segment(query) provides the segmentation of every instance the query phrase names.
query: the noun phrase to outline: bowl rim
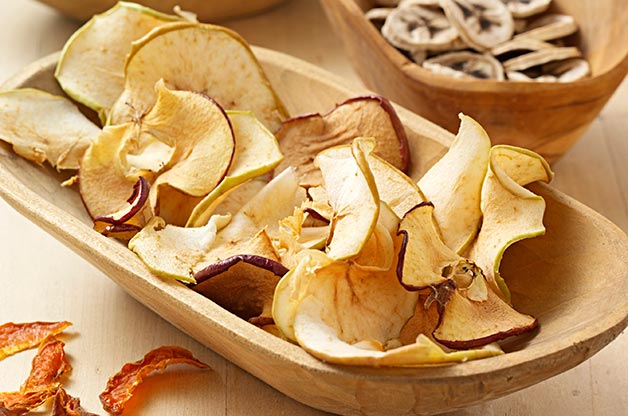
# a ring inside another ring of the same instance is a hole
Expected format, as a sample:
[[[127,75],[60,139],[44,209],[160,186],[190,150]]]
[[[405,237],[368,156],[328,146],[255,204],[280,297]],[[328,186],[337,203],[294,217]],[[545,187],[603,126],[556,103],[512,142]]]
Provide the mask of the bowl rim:
[[[364,16],[364,12],[354,0],[321,0],[326,8],[342,8],[348,17],[356,20],[365,30],[369,37],[370,42],[374,43],[389,61],[408,78],[433,87],[452,90],[459,90],[467,92],[484,92],[488,90],[493,94],[523,94],[562,91],[566,89],[590,88],[604,81],[616,80],[617,85],[628,72],[628,49],[617,63],[605,71],[577,81],[558,83],[549,83],[514,81],[505,81],[474,79],[460,79],[429,71],[414,63],[388,42],[374,26]]]

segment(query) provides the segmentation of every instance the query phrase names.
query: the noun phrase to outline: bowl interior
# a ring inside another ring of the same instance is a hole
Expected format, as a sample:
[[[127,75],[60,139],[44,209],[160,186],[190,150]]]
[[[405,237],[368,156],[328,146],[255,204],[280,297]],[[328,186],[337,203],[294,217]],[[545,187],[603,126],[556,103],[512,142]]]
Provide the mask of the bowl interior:
[[[579,32],[565,40],[567,44],[579,46],[584,56],[591,66],[592,76],[598,76],[607,72],[614,68],[628,56],[628,29],[628,9],[623,0],[600,0],[596,1],[582,0],[554,0],[546,13],[558,13],[570,15],[574,18],[579,27]],[[375,0],[339,0],[354,2],[362,12],[377,6]]]

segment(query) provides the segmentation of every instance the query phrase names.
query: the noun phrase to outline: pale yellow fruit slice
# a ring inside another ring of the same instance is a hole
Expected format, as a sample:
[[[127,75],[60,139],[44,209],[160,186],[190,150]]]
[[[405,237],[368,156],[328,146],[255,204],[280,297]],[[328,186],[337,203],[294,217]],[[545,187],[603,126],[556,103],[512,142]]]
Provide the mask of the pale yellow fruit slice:
[[[311,354],[320,359],[327,362],[346,365],[357,365],[377,367],[390,366],[405,367],[462,362],[504,354],[498,344],[492,344],[476,349],[447,352],[423,334],[418,335],[415,343],[386,350],[383,344],[371,339],[355,343],[348,342],[339,336],[339,330],[332,325],[330,320],[326,318],[326,306],[314,297],[308,297],[301,303],[295,316],[294,323],[295,333],[300,345]]]
[[[283,157],[274,135],[263,126],[251,112],[244,112],[226,111],[235,135],[235,152],[232,163],[225,178],[196,206],[190,215],[186,225],[194,227],[200,226],[206,223],[223,196],[226,192],[248,180],[266,173],[270,171],[282,161]]]
[[[388,205],[400,220],[405,213],[420,203],[426,201],[425,197],[420,189],[414,181],[401,171],[383,159],[374,154],[370,154],[367,159],[375,180],[379,195],[380,200]]]
[[[160,79],[164,79],[167,85],[174,89],[194,91],[210,96],[226,109],[233,109],[253,112],[270,131],[276,131],[286,113],[263,71],[247,43],[236,33],[228,29],[218,26],[188,22],[179,22],[160,26],[135,43],[126,61],[124,91],[113,106],[108,120],[108,124],[118,124],[139,117],[150,109],[156,100],[156,95],[153,86]]]
[[[231,218],[228,216],[214,216],[204,227],[187,228],[168,225],[161,217],[153,217],[144,228],[129,241],[128,247],[139,256],[152,272],[161,277],[172,278],[185,282],[194,283],[194,267],[212,247],[217,231],[226,225]]]
[[[488,160],[491,144],[489,137],[481,126],[470,117],[460,114],[461,125],[457,135],[447,153],[419,180],[418,184],[427,199],[434,204],[434,217],[442,236],[443,242],[450,248],[459,254],[463,252],[477,234],[482,216],[480,205],[481,188],[488,166]]]
[[[58,170],[71,169],[78,169],[80,160],[88,147],[100,133],[100,129],[90,121],[68,99],[33,89],[20,89],[0,92],[0,140],[10,143],[17,154],[27,159],[41,164],[47,161]]]
[[[199,202],[193,198],[189,204],[179,200],[187,196],[201,198],[211,192],[224,178],[230,166],[235,150],[235,140],[231,124],[226,114],[215,101],[204,95],[187,91],[170,91],[161,80],[156,85],[158,96],[156,104],[142,120],[141,125],[155,137],[174,148],[174,153],[164,171],[155,180],[151,194],[151,205],[155,213],[163,217],[167,223],[181,225],[186,223],[192,208]]]
[[[333,210],[331,221],[331,233],[327,246],[327,254],[336,261],[356,256],[367,242],[376,225],[379,214],[379,197],[375,180],[367,162],[367,157],[375,147],[374,139],[356,138],[350,147],[346,146],[338,146],[319,153],[314,162],[316,166],[320,168],[330,204]]]
[[[508,302],[510,301],[510,293],[506,284],[498,270],[505,250],[511,245],[520,240],[544,234],[543,218],[545,207],[545,200],[540,196],[523,187],[532,182],[539,181],[550,182],[554,175],[547,163],[540,155],[528,150],[511,146],[501,145],[491,148],[489,167],[483,186],[481,206],[483,215],[482,226],[476,240],[470,248],[469,257],[483,269],[489,283],[495,292]]]
[[[125,59],[131,48],[131,43],[140,38],[154,28],[166,23],[180,20],[178,16],[164,14],[138,4],[126,2],[119,2],[112,8],[102,14],[96,15],[72,35],[65,45],[54,75],[66,93],[75,100],[95,110],[104,123],[109,110],[124,88],[124,69]]]

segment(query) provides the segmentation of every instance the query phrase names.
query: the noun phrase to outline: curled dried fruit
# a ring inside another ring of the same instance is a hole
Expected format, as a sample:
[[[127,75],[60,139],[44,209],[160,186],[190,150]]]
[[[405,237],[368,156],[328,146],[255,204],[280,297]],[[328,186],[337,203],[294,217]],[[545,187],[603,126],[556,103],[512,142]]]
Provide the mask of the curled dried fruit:
[[[40,345],[37,353],[32,362],[31,372],[26,380],[17,392],[0,393],[0,412],[4,412],[10,414],[22,414],[38,407],[54,396],[60,385],[61,376],[72,369],[66,359],[63,342],[52,337],[43,340]]]
[[[546,10],[549,6],[552,0],[502,0],[502,2],[506,4],[511,13],[512,13],[513,17],[520,18],[528,17],[542,12]]]
[[[110,378],[104,391],[99,396],[105,410],[111,414],[118,415],[122,413],[127,402],[132,396],[133,392],[146,376],[157,370],[162,369],[169,365],[182,363],[192,365],[199,368],[209,368],[209,366],[195,358],[192,353],[180,347],[172,346],[163,346],[151,351],[140,360],[132,363],[125,364],[119,372]]]
[[[99,416],[97,415],[86,411],[81,407],[79,399],[71,396],[67,393],[63,387],[60,387],[55,395],[52,407],[52,416]]]
[[[482,54],[466,51],[448,53],[425,60],[422,65],[427,70],[456,78],[469,79],[490,79],[500,81],[504,79],[504,72],[500,62],[493,57],[487,54]]]
[[[580,56],[580,51],[574,47],[555,47],[551,48],[547,48],[532,52],[507,60],[503,64],[506,71],[519,71],[551,62],[560,61],[571,58],[576,58]]]
[[[491,48],[498,44],[506,41],[510,39],[514,31],[514,22],[511,14],[505,5],[499,0],[440,0],[441,6],[452,23],[457,29],[462,39],[469,45],[475,49],[481,51]]]
[[[394,46],[406,50],[414,50],[418,48],[433,50],[439,50],[448,49],[449,45],[458,37],[458,31],[451,24],[443,12],[438,10],[417,6],[395,8],[387,18],[381,30],[384,37]]]
[[[576,23],[573,17],[567,15],[553,14],[549,14],[538,18],[528,24],[525,31],[517,35],[516,38],[531,38],[544,41],[558,39],[572,34],[576,32],[578,28]]]
[[[38,346],[46,337],[57,335],[72,324],[66,321],[60,322],[43,322],[21,323],[7,323],[0,326],[0,360],[15,353]]]

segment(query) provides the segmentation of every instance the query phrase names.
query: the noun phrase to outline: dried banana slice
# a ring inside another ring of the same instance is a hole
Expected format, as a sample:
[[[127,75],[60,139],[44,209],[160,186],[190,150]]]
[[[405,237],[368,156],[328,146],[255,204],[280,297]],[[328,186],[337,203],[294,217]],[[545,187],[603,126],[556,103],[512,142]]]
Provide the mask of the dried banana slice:
[[[426,60],[427,56],[427,51],[423,49],[416,49],[412,51],[409,51],[410,58],[411,58],[413,62],[420,65]]]
[[[525,31],[515,36],[515,38],[532,38],[546,41],[561,38],[575,33],[578,29],[577,25],[573,17],[566,15],[554,14],[550,14],[538,18],[529,23]]]
[[[542,66],[538,71],[511,71],[507,73],[508,78],[513,81],[530,82],[573,82],[587,77],[590,73],[590,66],[587,61],[583,59],[573,58],[555,62],[551,62]]]
[[[483,51],[491,48],[510,39],[514,32],[514,24],[512,16],[505,4],[500,0],[440,0],[440,4],[449,19],[458,30],[462,39],[470,46],[476,50]]]
[[[504,80],[504,72],[500,62],[493,57],[487,54],[481,54],[465,51],[453,52],[441,55],[425,60],[422,65],[424,68],[434,72],[450,76],[456,78],[495,80],[499,81]]]
[[[389,7],[379,7],[377,8],[373,8],[369,10],[365,13],[365,18],[370,21],[374,24],[383,24],[386,19],[394,9]]]
[[[525,53],[537,51],[544,49],[555,48],[555,45],[546,42],[531,38],[523,38],[519,39],[514,39],[503,43],[491,49],[490,53],[494,56],[500,59],[505,60],[519,56]]]
[[[520,71],[537,66],[545,64],[549,62],[565,60],[566,59],[580,57],[581,54],[577,47],[555,47],[553,48],[547,48],[525,54],[508,60],[503,63],[504,69],[509,72],[514,71]]]
[[[502,0],[503,3],[505,3],[512,14],[513,17],[518,18],[522,18],[531,16],[540,13],[544,11],[550,6],[551,0]]]
[[[398,5],[400,1],[401,0],[376,0],[375,3],[377,6],[390,7],[394,7]]]
[[[400,1],[399,2],[398,7],[419,6],[436,8],[440,8],[439,0],[402,0]]]
[[[458,31],[450,23],[445,14],[441,11],[418,6],[410,6],[412,7],[396,8],[391,12],[381,30],[383,36],[394,46],[406,50],[424,49],[435,50],[439,50],[448,49],[450,44],[458,37]]]

